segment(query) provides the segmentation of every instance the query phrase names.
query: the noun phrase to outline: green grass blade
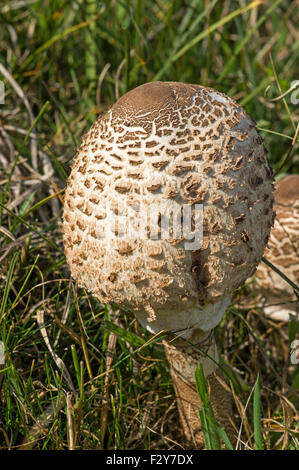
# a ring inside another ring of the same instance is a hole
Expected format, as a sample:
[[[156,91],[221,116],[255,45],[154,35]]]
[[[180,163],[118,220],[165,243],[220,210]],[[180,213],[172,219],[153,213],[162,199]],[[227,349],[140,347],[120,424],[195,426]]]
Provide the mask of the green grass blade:
[[[24,139],[24,143],[26,144],[29,138],[32,131],[36,125],[39,120],[42,116],[47,108],[50,102],[48,101],[46,101],[40,110],[37,116],[32,123]]]
[[[270,262],[266,259],[267,258],[262,257],[262,261],[267,265],[288,283],[293,289],[299,293],[299,286],[298,286],[292,281],[283,273],[276,267]]]
[[[210,401],[207,387],[206,382],[204,375],[202,364],[200,363],[195,372],[195,380],[198,393],[200,399],[202,403],[202,406],[199,412],[200,419],[205,442],[205,446],[207,450],[221,450],[221,441],[223,441],[225,445],[228,450],[233,450],[233,447],[225,431],[217,422],[215,418],[214,413]]]
[[[13,309],[21,295],[29,279],[32,272],[36,265],[40,255],[38,254],[35,259],[33,264],[30,268],[28,273],[19,291],[16,296],[14,301],[11,306],[10,311]]]
[[[139,348],[145,345],[145,341],[143,340],[138,336],[133,333],[122,328],[111,322],[105,320],[104,324],[104,328],[112,333],[113,333],[120,338],[126,341],[130,344],[135,348]]]
[[[58,196],[55,194],[53,194],[39,201],[29,209],[25,212],[22,215],[21,210],[18,215],[22,218],[22,221],[23,223],[30,214],[38,209],[49,201]],[[16,227],[14,225],[11,231],[13,232]]]
[[[210,401],[202,364],[200,363],[196,369],[195,374],[195,380],[198,394],[202,403],[201,409],[199,410],[199,414],[206,447],[207,450],[221,450],[221,443],[216,429],[218,425],[216,426],[216,422],[212,407]]]
[[[205,447],[206,450],[214,450],[213,448],[212,437],[207,417],[205,408],[202,407],[199,411],[199,415],[201,424],[202,432],[204,437]]]
[[[253,409],[254,431],[254,435],[255,449],[258,450],[262,450],[264,446],[263,447],[263,442],[261,424],[261,405],[260,398],[261,400],[260,393],[260,381],[259,376],[258,376],[255,384],[253,398]]]
[[[293,390],[297,390],[298,392],[299,388],[299,369],[295,376],[292,382],[291,387]],[[296,397],[294,397],[293,400],[294,402],[296,399]]]
[[[225,445],[228,450],[234,450],[234,449],[224,429],[216,422],[214,424],[214,428],[219,438],[219,439],[223,441]]]
[[[81,380],[80,373],[80,369],[79,362],[76,350],[76,347],[73,343],[71,346],[71,351],[74,367],[76,375],[78,387],[80,389]]]
[[[11,288],[12,280],[15,266],[17,261],[19,257],[19,253],[16,251],[13,255],[9,268],[7,275],[4,291],[1,303],[0,312],[0,322],[3,319],[7,302],[9,293]]]
[[[203,405],[207,405],[209,400],[207,387],[204,375],[203,368],[202,364],[200,363],[196,369],[195,374],[195,380],[198,394]]]
[[[289,140],[293,141],[293,137],[285,134],[274,131],[270,129],[268,129],[261,127],[257,127],[257,128],[259,131],[275,135],[279,137],[282,137]],[[296,141],[295,139],[295,142],[299,143],[299,136]]]

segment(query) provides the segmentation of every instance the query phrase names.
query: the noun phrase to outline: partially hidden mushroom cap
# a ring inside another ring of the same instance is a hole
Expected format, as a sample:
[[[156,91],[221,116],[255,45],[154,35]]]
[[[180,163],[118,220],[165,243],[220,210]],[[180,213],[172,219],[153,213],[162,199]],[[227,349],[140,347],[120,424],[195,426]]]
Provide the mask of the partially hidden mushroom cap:
[[[261,259],[273,222],[272,172],[267,162],[265,148],[253,121],[237,103],[218,91],[200,86],[173,82],[152,82],[138,87],[124,95],[106,112],[98,118],[85,136],[74,160],[66,189],[63,224],[63,234],[66,257],[73,277],[79,285],[94,293],[101,302],[133,309],[142,323],[152,332],[164,329],[175,331],[196,327],[207,330],[218,324],[229,302],[232,292],[251,276]]]
[[[264,257],[275,266],[293,282],[298,285],[299,283],[299,175],[288,175],[278,180],[275,185],[274,198],[275,202],[274,207],[276,214],[276,220],[269,240],[268,247],[265,251]],[[265,297],[265,313],[274,319],[288,321],[291,313],[299,318],[299,304],[292,288],[283,278],[263,262],[258,267],[255,276],[258,291]]]

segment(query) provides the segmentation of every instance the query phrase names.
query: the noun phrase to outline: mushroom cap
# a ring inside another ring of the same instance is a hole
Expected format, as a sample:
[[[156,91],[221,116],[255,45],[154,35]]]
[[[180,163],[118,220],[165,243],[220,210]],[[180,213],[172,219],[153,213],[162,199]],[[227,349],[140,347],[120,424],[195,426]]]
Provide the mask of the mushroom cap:
[[[230,301],[231,293],[253,274],[262,256],[273,222],[272,171],[267,162],[265,148],[253,121],[240,106],[227,96],[211,88],[176,82],[152,82],[140,86],[124,95],[106,112],[98,118],[84,137],[73,162],[65,194],[63,233],[65,252],[72,276],[83,287],[95,294],[102,303],[109,303],[134,310],[139,320],[153,333],[163,329],[174,331],[186,329],[185,336],[194,328],[208,330],[218,324]],[[190,224],[190,228],[177,233],[175,221],[183,218]],[[168,220],[171,226],[167,237],[163,231]],[[189,217],[184,213],[183,206],[190,209]],[[176,212],[178,219],[171,218]]]
[[[288,175],[278,180],[275,185],[274,198],[274,207],[276,214],[276,219],[264,256],[274,265],[279,269],[292,281],[298,285],[299,283],[299,175]],[[296,297],[292,288],[284,279],[265,264],[261,263],[258,267],[255,276],[258,291],[265,297],[267,306],[264,308],[265,314],[270,316],[274,319],[288,321],[290,312],[299,318],[299,302],[291,303],[289,301],[295,301]]]

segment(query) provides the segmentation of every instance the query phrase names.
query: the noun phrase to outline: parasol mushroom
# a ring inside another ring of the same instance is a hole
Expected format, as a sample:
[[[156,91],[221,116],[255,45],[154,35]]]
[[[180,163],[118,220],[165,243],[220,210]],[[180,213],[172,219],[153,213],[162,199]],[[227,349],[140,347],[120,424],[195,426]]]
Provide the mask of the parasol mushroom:
[[[202,362],[209,389],[211,401],[217,420],[232,436],[230,395],[223,382],[213,332],[223,316],[234,290],[253,274],[262,256],[273,222],[272,172],[267,162],[265,149],[254,122],[238,104],[225,95],[211,88],[176,82],[152,82],[140,86],[124,95],[106,112],[98,118],[85,136],[74,159],[65,194],[63,229],[65,252],[72,276],[80,286],[92,292],[103,303],[132,309],[140,323],[150,332],[154,334],[162,330],[169,334],[164,344],[176,392],[183,431],[189,446],[200,447],[203,441],[198,414],[200,404],[195,385],[194,374],[198,361]]]
[[[295,284],[299,285],[299,175],[288,175],[283,177],[275,184],[274,201],[274,207],[276,214],[276,218],[266,250],[264,256],[269,261],[291,280]],[[256,289],[263,304],[263,310],[266,316],[278,321],[288,322],[293,315],[299,321],[299,302],[292,287],[277,273],[266,264],[262,263],[258,266],[255,276]]]

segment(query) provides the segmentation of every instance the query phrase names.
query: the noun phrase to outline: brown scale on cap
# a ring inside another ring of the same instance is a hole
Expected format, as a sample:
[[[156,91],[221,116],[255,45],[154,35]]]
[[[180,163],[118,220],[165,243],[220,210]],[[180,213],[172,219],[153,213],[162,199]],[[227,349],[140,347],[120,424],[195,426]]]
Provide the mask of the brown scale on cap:
[[[298,285],[299,283],[299,175],[289,175],[280,179],[275,185],[274,199],[275,201],[274,207],[276,214],[276,219],[268,244],[269,245],[264,254],[265,258],[284,273],[293,282]],[[265,314],[276,320],[288,321],[291,313],[299,318],[299,304],[291,286],[269,267],[262,262],[258,267],[255,276],[258,289],[263,296],[265,305],[264,310]]]
[[[72,275],[84,287],[96,294],[102,303],[114,303],[130,307],[154,321],[161,312],[171,311],[173,316],[181,310],[181,298],[188,298],[183,309],[190,312],[190,324],[198,322],[207,330],[220,320],[214,316],[213,305],[243,283],[253,272],[262,255],[273,219],[272,204],[272,175],[266,160],[266,152],[253,122],[241,107],[228,97],[210,88],[173,82],[153,82],[141,86],[127,93],[104,114],[99,117],[85,136],[74,160],[66,191],[63,230],[67,258]],[[99,236],[109,221],[110,206],[120,201],[128,205],[133,199],[146,206],[161,202],[174,201],[179,204],[191,204],[202,203],[204,207],[204,249],[187,252],[184,258],[178,256],[178,249],[184,247],[184,238],[177,244],[169,244],[167,240],[155,240],[161,251],[164,265],[149,263],[144,253],[151,239],[133,240],[129,250],[119,249],[117,240],[108,240]],[[135,257],[144,258],[144,265],[135,271],[149,283],[134,283],[128,275]],[[206,316],[197,313],[203,302],[212,307]],[[112,260],[122,267],[117,277],[111,275]],[[97,279],[89,274],[91,265],[97,274]],[[211,169],[207,173],[207,162]],[[180,326],[180,320],[174,327]],[[218,247],[215,252],[215,241]]]

